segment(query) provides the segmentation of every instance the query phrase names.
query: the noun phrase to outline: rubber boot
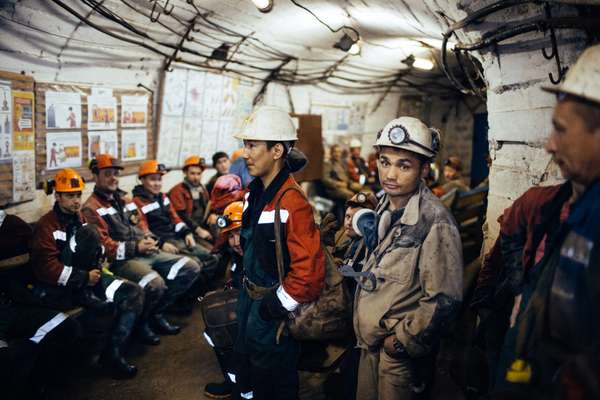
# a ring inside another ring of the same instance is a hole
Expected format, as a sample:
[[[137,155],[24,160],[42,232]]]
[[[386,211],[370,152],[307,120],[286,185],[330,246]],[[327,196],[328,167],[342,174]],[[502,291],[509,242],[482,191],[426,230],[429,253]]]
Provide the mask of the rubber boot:
[[[140,342],[147,345],[158,345],[160,342],[160,338],[153,330],[149,325],[148,321],[143,321],[140,325],[137,332],[137,337]]]
[[[156,314],[152,316],[152,328],[159,333],[165,335],[177,335],[182,330],[179,326],[169,323],[166,319],[162,314]]]
[[[117,378],[124,378],[128,379],[134,377],[137,373],[137,367],[127,362],[122,353],[122,349],[125,345],[132,331],[137,317],[137,313],[132,311],[121,311],[117,317],[117,319],[112,331],[110,348],[107,353],[107,363],[113,375]]]

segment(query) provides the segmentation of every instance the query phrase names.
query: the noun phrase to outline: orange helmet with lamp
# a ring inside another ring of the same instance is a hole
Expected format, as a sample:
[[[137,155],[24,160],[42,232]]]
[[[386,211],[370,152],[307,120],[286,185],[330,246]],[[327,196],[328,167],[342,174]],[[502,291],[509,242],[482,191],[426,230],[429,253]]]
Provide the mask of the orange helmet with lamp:
[[[221,233],[226,233],[233,230],[241,227],[242,223],[243,205],[243,201],[236,201],[231,203],[225,208],[222,216],[217,219],[217,226],[221,229]]]
[[[94,174],[98,174],[99,170],[111,168],[116,169],[122,170],[123,168],[119,159],[115,158],[109,154],[97,154],[91,161],[90,159],[89,168]]]
[[[184,170],[189,167],[193,166],[197,166],[203,169],[203,171],[206,167],[205,159],[203,157],[197,156],[190,156],[185,160],[183,168]]]
[[[156,160],[149,160],[140,164],[138,171],[138,177],[141,178],[148,175],[155,174],[165,175],[168,171],[165,165],[160,163]]]
[[[73,193],[82,192],[85,187],[85,181],[78,172],[70,168],[66,168],[57,172],[53,180],[49,181],[45,184],[45,193],[50,194],[54,191],[57,193]]]

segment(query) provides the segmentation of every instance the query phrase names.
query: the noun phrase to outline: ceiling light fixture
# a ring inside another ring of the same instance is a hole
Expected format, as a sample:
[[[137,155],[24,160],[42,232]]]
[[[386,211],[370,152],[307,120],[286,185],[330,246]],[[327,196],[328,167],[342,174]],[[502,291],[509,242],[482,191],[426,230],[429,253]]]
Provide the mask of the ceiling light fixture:
[[[360,45],[358,41],[358,36],[355,40],[346,33],[340,38],[338,42],[335,43],[333,47],[349,53],[353,55],[356,55],[360,53]]]
[[[273,0],[252,0],[253,4],[256,6],[259,11],[263,13],[267,13],[271,11],[274,3]]]
[[[223,43],[217,48],[213,50],[211,54],[210,59],[223,61],[227,61],[228,57],[228,52],[231,46],[229,44]]]

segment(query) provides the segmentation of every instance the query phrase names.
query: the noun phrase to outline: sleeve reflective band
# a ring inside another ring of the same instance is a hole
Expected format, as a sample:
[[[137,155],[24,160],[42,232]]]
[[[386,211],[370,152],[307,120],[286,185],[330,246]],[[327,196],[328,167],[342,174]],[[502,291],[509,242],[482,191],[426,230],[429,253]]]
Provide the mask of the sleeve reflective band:
[[[213,342],[209,335],[205,332],[203,332],[203,334],[207,342],[211,347],[215,347]]]
[[[96,211],[100,216],[104,216],[107,215],[106,209],[101,207],[101,208],[96,209]]]
[[[8,347],[8,343],[6,341],[2,340],[0,340],[0,349],[2,348],[6,348]]]
[[[236,263],[232,263],[232,265],[230,269],[233,273],[236,269],[237,267],[237,264]]]
[[[110,208],[105,209],[106,214],[111,215],[117,214],[117,210],[113,207],[108,207]]]
[[[298,307],[299,303],[290,296],[281,285],[280,285],[277,290],[277,296],[279,299],[284,308],[289,311],[293,311]]]
[[[65,265],[57,281],[58,285],[62,286],[66,286],[72,272],[72,267],[68,266]]]
[[[75,235],[74,235],[70,238],[69,242],[69,246],[72,252],[75,253],[76,251],[77,243],[75,237]]]
[[[116,258],[118,260],[123,260],[125,259],[126,249],[126,243],[124,242],[119,242],[117,249]]]
[[[137,205],[134,203],[132,202],[125,205],[125,209],[129,211],[133,211],[137,210]]]
[[[180,269],[189,261],[190,261],[190,258],[186,257],[182,257],[182,258],[172,265],[167,276],[168,281],[169,280],[173,280],[177,275]]]
[[[66,232],[60,230],[56,230],[53,232],[53,236],[55,240],[67,241],[66,240]]]
[[[122,285],[123,281],[117,279],[115,280],[109,284],[105,291],[106,299],[109,302],[113,302],[115,294],[119,287]]]
[[[175,232],[180,232],[184,227],[185,229],[186,225],[184,222],[179,222],[175,227]]]
[[[50,320],[41,326],[36,332],[29,340],[34,341],[32,342],[38,343],[51,331],[65,320],[68,316],[63,313],[58,313]]]
[[[142,207],[141,209],[144,214],[147,214],[152,211],[159,208],[160,207],[158,203],[158,202],[154,201],[156,202],[150,203]]]
[[[275,212],[274,210],[272,211],[263,211],[260,216],[258,222],[258,224],[263,224],[274,223],[275,221]],[[281,223],[286,223],[289,216],[289,214],[288,210],[282,209],[281,208],[280,213]]]
[[[253,391],[249,391],[251,392],[241,393],[240,392],[240,396],[244,399],[253,399]]]
[[[229,378],[232,381],[230,382],[236,383],[236,375],[228,372],[227,374]]]
[[[161,276],[155,271],[153,271],[143,276],[141,280],[137,284],[143,288],[150,282],[154,279]]]

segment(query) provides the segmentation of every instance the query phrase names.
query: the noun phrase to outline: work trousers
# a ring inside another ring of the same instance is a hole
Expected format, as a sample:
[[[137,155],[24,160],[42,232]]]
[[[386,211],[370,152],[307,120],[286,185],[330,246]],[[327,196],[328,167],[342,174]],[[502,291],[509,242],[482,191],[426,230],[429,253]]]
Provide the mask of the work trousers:
[[[136,283],[144,289],[145,301],[142,318],[146,319],[149,315],[161,313],[178,298],[189,289],[199,276],[201,268],[199,264],[190,257],[172,254],[161,251],[155,254],[131,259],[124,262],[114,263],[111,268],[114,273]]]
[[[435,353],[421,358],[393,358],[383,351],[373,352],[363,349],[361,353],[358,375],[358,383],[356,400],[417,400],[428,399],[431,393],[435,362]]]

